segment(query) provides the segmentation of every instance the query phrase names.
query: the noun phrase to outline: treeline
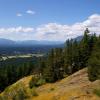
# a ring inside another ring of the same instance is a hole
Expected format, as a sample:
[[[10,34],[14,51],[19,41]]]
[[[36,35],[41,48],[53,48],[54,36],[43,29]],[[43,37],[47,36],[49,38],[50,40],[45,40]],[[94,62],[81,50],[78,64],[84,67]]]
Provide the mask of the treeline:
[[[83,68],[88,67],[89,78],[92,82],[93,81],[97,79],[100,79],[100,37],[97,37],[96,34],[94,34],[90,35],[89,32],[88,28],[87,28],[84,33],[84,35],[82,39],[83,40],[78,41],[74,39],[68,40],[66,41],[65,46],[64,48],[58,48],[52,49],[50,53],[48,55],[47,60],[43,61],[42,64],[43,71],[41,72],[43,76],[46,80],[48,82],[54,82],[63,78],[66,76],[70,75],[79,70]]]

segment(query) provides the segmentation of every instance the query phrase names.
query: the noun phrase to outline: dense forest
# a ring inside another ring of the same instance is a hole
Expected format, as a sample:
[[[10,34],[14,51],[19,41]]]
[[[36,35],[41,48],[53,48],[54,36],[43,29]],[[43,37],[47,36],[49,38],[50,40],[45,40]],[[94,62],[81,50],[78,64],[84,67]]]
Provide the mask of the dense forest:
[[[42,77],[43,81],[45,80],[47,82],[54,82],[70,75],[79,70],[83,68],[88,67],[88,74],[90,81],[94,81],[98,79],[100,79],[100,36],[96,36],[96,34],[88,34],[90,33],[88,29],[88,28],[84,31],[84,34],[83,38],[79,41],[78,41],[74,39],[67,40],[63,48],[55,48],[50,51],[47,55],[46,57],[40,58],[35,62],[35,64],[31,62],[26,63],[22,63],[18,68],[17,62],[15,65],[11,66],[11,65],[8,66],[7,64],[6,68],[2,67],[0,70],[0,89],[1,91],[5,89],[4,88],[8,86],[19,79],[23,77],[28,75],[35,74],[40,75],[38,76]],[[30,83],[32,87],[32,82],[34,82],[33,78],[31,83],[30,81]],[[38,73],[35,73],[36,72]]]
[[[44,63],[44,67],[42,68],[44,68],[42,72],[43,77],[45,78],[47,82],[54,82],[61,79],[66,76],[70,75],[79,70],[83,68],[88,67],[88,70],[89,78],[92,82],[93,81],[97,79],[100,79],[100,37],[97,37],[95,33],[93,34],[89,34],[89,32],[88,28],[87,28],[84,33],[84,35],[82,39],[83,40],[78,41],[74,39],[67,40],[65,44],[65,46],[62,50],[62,48],[56,48],[51,50],[51,51],[48,55],[47,59]]]

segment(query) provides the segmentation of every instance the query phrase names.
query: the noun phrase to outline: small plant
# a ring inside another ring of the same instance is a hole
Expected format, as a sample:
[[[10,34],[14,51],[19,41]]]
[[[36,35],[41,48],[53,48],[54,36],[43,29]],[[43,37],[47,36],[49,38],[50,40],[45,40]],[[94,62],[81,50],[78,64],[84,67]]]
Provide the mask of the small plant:
[[[100,97],[100,89],[94,89],[94,91],[93,91],[96,95]]]
[[[33,76],[29,83],[29,88],[31,88],[32,89],[35,85],[35,80]]]
[[[51,87],[50,91],[54,91],[56,89],[52,88]]]
[[[41,78],[37,81],[36,86],[40,86],[46,83],[45,79]]]
[[[31,91],[33,97],[34,96],[38,96],[38,94],[35,89],[34,87]]]
[[[29,83],[29,86],[32,90],[33,87],[37,87],[41,85],[45,84],[46,81],[41,77],[32,77],[32,78]]]
[[[17,94],[13,97],[13,100],[26,100],[24,99],[28,98],[26,91],[24,89],[20,89]]]

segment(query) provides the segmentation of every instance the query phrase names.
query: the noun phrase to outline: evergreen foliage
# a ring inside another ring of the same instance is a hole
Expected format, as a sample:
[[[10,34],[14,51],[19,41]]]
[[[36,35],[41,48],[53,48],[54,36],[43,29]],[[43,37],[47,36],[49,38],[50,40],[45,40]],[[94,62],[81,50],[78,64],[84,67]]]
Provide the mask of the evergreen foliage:
[[[100,37],[98,38],[97,39],[97,40],[94,46],[93,51],[90,58],[88,62],[88,74],[89,72],[88,76],[89,74],[89,79],[92,81],[94,81],[98,79],[100,79]]]
[[[79,41],[71,39],[72,40],[67,40],[65,44],[65,47],[63,49],[59,48],[52,49],[50,53],[48,54],[47,59],[46,61],[45,59],[45,66],[43,70],[43,75],[47,82],[54,82],[58,80],[63,78],[65,76],[72,74],[77,71],[88,66],[89,79],[92,80],[100,79],[100,36],[99,38],[94,34],[90,35],[89,32],[88,28],[84,31],[84,35],[82,39],[82,40]]]
[[[10,59],[9,61],[9,59],[6,61],[1,61],[0,64],[0,92],[1,92],[8,86],[12,84],[18,80],[24,77],[35,73],[35,72],[39,73],[40,68],[36,67],[38,62],[37,63],[38,59],[36,58],[30,58],[35,60],[29,61],[31,60],[27,61],[29,60],[22,61],[19,57],[17,62],[17,59]],[[19,64],[18,61],[19,63],[19,58],[22,63]]]

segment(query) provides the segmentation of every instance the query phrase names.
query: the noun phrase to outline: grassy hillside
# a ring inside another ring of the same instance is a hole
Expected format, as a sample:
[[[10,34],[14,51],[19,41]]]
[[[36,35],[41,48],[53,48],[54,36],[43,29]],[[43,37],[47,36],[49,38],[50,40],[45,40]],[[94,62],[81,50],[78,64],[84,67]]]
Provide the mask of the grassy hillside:
[[[8,87],[4,92],[0,94],[1,97],[0,100],[100,100],[99,94],[100,86],[100,80],[98,80],[94,82],[90,82],[88,79],[87,69],[84,69],[62,80],[55,83],[49,84],[44,84],[44,85],[37,88],[34,88],[30,89],[29,87],[29,83],[32,77],[33,76],[26,77],[20,80],[14,84]],[[24,97],[25,99],[22,98]]]

